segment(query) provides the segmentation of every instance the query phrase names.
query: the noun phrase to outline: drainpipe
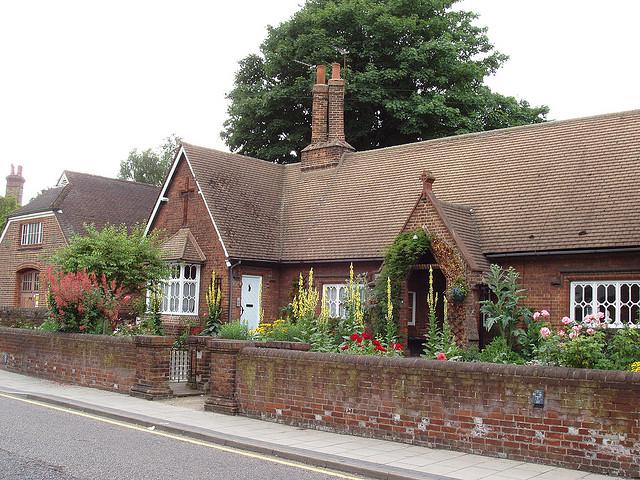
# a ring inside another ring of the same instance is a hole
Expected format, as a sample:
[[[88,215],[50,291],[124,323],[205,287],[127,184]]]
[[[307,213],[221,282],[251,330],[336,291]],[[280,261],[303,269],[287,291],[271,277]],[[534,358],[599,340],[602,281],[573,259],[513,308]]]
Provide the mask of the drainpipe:
[[[228,310],[228,322],[232,322],[232,307],[233,309],[232,303],[233,281],[233,269],[241,264],[241,260],[238,260],[234,265],[227,259],[226,264],[228,268],[228,277],[229,281],[228,294],[229,303]]]

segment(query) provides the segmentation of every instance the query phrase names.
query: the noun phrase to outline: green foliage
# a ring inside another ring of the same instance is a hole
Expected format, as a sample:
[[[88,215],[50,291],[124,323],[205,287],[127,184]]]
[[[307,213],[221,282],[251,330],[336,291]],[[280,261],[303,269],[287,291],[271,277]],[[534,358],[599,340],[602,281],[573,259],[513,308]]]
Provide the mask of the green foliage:
[[[222,297],[221,288],[215,286],[216,280],[216,272],[212,270],[212,276],[211,281],[206,293],[206,300],[208,308],[205,325],[202,335],[207,335],[212,336],[217,334],[221,325],[222,311],[222,305],[221,307]]]
[[[400,293],[401,283],[407,276],[411,268],[428,250],[430,246],[430,239],[422,228],[400,233],[386,251],[383,265],[374,289],[374,294],[376,298],[378,307],[378,314],[376,318],[384,319],[388,309],[387,293],[388,281],[391,285],[391,300],[394,306],[394,317],[397,318],[400,301]],[[384,327],[382,321],[376,322],[374,318],[373,325],[375,332],[381,332]]]
[[[72,238],[68,245],[58,250],[52,258],[52,263],[65,272],[78,272],[83,270],[98,276],[105,275],[108,281],[115,281],[118,288],[122,288],[131,293],[140,293],[151,284],[155,284],[167,276],[167,267],[161,256],[158,238],[152,234],[144,237],[144,230],[141,226],[137,226],[129,233],[125,225],[118,226],[108,225],[98,231],[93,225],[85,225],[86,234],[82,236],[77,235]]]
[[[438,300],[438,295],[433,286],[433,270],[430,266],[429,273],[429,287],[427,295],[427,300],[429,323],[428,330],[425,336],[425,342],[422,357],[431,359],[435,359],[438,353],[443,352],[448,360],[457,360],[461,358],[462,351],[456,343],[447,318],[443,318],[442,329],[438,329],[438,320],[436,315]]]
[[[309,334],[299,325],[290,320],[278,319],[268,326],[268,328],[262,328],[256,329],[257,339],[259,340],[272,341],[285,341],[292,342],[307,341],[305,339]]]
[[[38,328],[40,330],[47,332],[57,332],[61,330],[61,326],[56,320],[49,318],[43,322]]]
[[[518,336],[522,335],[518,327],[519,322],[529,320],[532,311],[520,304],[523,299],[523,290],[518,287],[519,273],[512,267],[506,269],[494,264],[484,281],[487,285],[494,298],[481,302],[481,312],[485,314],[484,326],[487,331],[491,330],[495,325],[498,329],[500,334],[510,347],[514,346]]]
[[[614,336],[608,341],[606,346],[607,354],[607,358],[611,363],[612,369],[623,370],[629,370],[632,363],[640,362],[640,329],[636,328],[625,327],[617,330]]]
[[[149,149],[140,152],[136,149],[130,151],[128,158],[120,162],[120,168],[118,178],[128,180],[159,186],[163,183],[181,141],[181,139],[175,135],[171,135],[165,139],[164,143],[157,150]]]
[[[218,337],[224,339],[247,340],[252,339],[248,328],[246,324],[242,323],[239,319],[228,323],[222,324],[219,330]]]
[[[519,347],[519,353],[528,361],[534,360],[543,340],[540,334],[541,328],[545,327],[546,323],[542,317],[535,319],[527,316],[525,322],[526,327],[523,329],[516,329],[514,335],[516,336]]]
[[[149,295],[148,300],[148,311],[143,316],[143,327],[146,332],[145,334],[154,335],[164,335],[164,330],[161,319],[160,307],[162,299],[160,289],[158,285],[150,285],[148,292]]]
[[[479,360],[483,362],[506,364],[524,364],[524,359],[519,354],[511,349],[510,345],[508,345],[506,339],[500,336],[495,338],[479,355]]]
[[[18,208],[18,204],[16,199],[12,196],[0,196],[0,232],[3,231],[8,219],[8,215]]]
[[[607,358],[605,351],[605,336],[604,332],[599,331],[591,335],[581,335],[566,343],[561,350],[560,355],[560,366],[579,368],[592,368],[609,369],[613,366]]]
[[[362,0],[310,0],[290,19],[270,29],[258,55],[252,54],[241,60],[232,91],[228,95],[230,103],[222,137],[233,151],[280,163],[290,163],[299,159],[301,150],[309,143],[312,72],[304,65],[344,60],[336,48],[347,49],[345,117],[346,139],[359,151],[440,137],[544,121],[548,107],[532,107],[526,102],[492,92],[484,83],[484,79],[498,70],[507,57],[494,49],[486,34],[486,28],[475,25],[476,13],[452,9],[456,0],[414,0],[394,1]]]

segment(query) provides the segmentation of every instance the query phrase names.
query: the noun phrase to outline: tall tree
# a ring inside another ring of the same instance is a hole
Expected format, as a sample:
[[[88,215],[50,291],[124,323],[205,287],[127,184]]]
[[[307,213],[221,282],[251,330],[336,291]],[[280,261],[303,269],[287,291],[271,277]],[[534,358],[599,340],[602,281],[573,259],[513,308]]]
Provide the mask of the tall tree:
[[[182,139],[174,134],[173,134],[164,140],[164,143],[156,149],[149,148],[143,151],[139,151],[135,149],[130,152],[126,160],[121,161],[118,178],[154,185],[161,185],[165,178],[177,149]]]
[[[545,106],[531,107],[528,102],[492,92],[483,82],[505,62],[507,57],[494,49],[486,34],[486,29],[475,25],[476,13],[451,9],[458,0],[310,0],[289,20],[269,29],[261,48],[262,55],[250,55],[240,61],[233,89],[228,95],[230,103],[222,137],[233,151],[269,160],[285,163],[297,161],[300,150],[309,143],[310,136],[312,71],[304,65],[346,60],[345,126],[347,139],[358,151],[452,135],[544,121],[549,109]]]
[[[9,214],[18,208],[18,204],[16,199],[12,196],[6,196],[4,197],[0,196],[0,232],[2,232],[7,222]]]

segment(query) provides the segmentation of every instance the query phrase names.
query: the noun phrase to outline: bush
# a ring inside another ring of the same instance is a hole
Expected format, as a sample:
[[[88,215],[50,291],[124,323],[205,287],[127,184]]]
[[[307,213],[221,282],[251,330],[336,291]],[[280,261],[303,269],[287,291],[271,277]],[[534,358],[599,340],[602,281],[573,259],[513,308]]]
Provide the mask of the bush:
[[[343,353],[358,355],[377,355],[394,357],[403,355],[403,348],[401,344],[397,343],[387,343],[385,338],[375,338],[369,333],[364,331],[361,333],[354,333],[348,337],[340,347],[339,351]]]
[[[305,335],[305,333],[301,327],[289,320],[282,319],[278,319],[271,324],[267,323],[260,324],[255,330],[255,334],[259,340],[272,341],[279,341],[300,342]]]
[[[479,355],[479,360],[483,362],[506,364],[524,364],[524,359],[519,354],[511,349],[505,338],[500,336],[495,338]]]
[[[250,340],[252,338],[249,332],[247,325],[243,323],[239,320],[237,320],[221,325],[219,330],[218,337],[224,339],[246,340]]]
[[[608,369],[612,367],[612,363],[607,358],[605,354],[605,335],[601,330],[591,335],[580,335],[567,342],[561,352],[560,357],[560,364],[565,367],[584,368],[593,368]]]
[[[621,370],[626,370],[631,369],[631,365],[636,362],[640,362],[640,329],[634,328],[626,327],[616,331],[613,337],[607,344],[606,348],[608,360],[611,362],[611,368]]]
[[[157,283],[167,276],[167,264],[162,260],[158,238],[154,235],[144,235],[144,229],[140,226],[134,228],[130,234],[125,225],[118,226],[108,225],[98,231],[93,225],[85,225],[86,234],[82,236],[77,235],[72,238],[67,246],[57,251],[51,261],[63,272],[78,272],[83,271],[95,275],[99,278],[104,275],[108,282],[115,282],[116,288],[122,288],[129,293],[143,292],[149,284]]]
[[[61,327],[59,323],[52,319],[50,318],[46,320],[37,328],[40,330],[47,332],[56,332],[60,331]]]
[[[115,281],[108,282],[103,274],[100,278],[94,274],[90,274],[83,270],[75,273],[61,273],[49,268],[46,273],[49,286],[47,302],[50,318],[59,325],[59,330],[65,332],[76,332],[100,334],[111,333],[119,318],[119,311],[130,302],[131,296],[124,293],[123,289],[116,286]]]

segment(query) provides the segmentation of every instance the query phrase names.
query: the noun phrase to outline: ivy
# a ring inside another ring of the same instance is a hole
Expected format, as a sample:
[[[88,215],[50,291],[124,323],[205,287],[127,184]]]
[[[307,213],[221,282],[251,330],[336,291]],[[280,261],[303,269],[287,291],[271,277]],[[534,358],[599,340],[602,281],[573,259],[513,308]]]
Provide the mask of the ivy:
[[[383,265],[374,289],[374,295],[377,301],[379,322],[374,322],[374,329],[379,332],[383,327],[388,305],[387,296],[387,279],[389,279],[391,288],[391,299],[396,319],[398,313],[398,309],[401,304],[400,295],[402,281],[407,277],[413,265],[430,249],[431,239],[422,228],[400,233],[386,251]]]

